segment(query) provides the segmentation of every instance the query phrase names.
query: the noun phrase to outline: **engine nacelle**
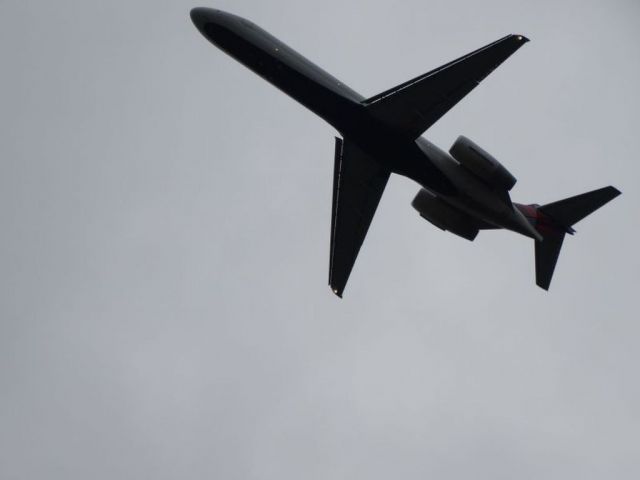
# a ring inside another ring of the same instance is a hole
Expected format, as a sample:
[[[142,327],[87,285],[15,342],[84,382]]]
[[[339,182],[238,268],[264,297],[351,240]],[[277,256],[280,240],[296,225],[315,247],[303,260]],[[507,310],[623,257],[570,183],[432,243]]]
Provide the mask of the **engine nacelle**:
[[[516,178],[496,159],[473,142],[464,136],[459,136],[451,148],[449,152],[458,162],[474,174],[496,189],[510,191],[516,183]]]
[[[465,213],[453,207],[424,189],[421,189],[413,200],[412,205],[419,213],[425,219],[442,230],[449,231],[468,240],[473,240],[478,233],[478,228],[472,218]]]

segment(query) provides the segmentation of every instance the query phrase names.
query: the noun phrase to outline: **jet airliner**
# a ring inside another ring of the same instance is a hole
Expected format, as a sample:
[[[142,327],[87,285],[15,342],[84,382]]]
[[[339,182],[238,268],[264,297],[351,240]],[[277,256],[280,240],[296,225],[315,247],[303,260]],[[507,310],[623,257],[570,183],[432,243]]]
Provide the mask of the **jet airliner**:
[[[529,40],[523,35],[511,34],[444,65],[370,98],[364,97],[249,20],[218,10],[207,8],[193,8],[191,18],[196,27],[209,41],[332,125],[340,134],[335,143],[329,272],[329,284],[334,293],[341,297],[391,173],[407,176],[421,186],[412,203],[419,215],[437,227],[469,240],[474,240],[480,230],[504,228],[532,238],[535,243],[536,284],[548,291],[565,234],[574,234],[573,225],[620,194],[616,188],[609,186],[545,205],[513,203],[509,194],[517,180],[498,160],[466,137],[460,135],[447,153],[424,138],[422,134],[454,106],[505,60]]]

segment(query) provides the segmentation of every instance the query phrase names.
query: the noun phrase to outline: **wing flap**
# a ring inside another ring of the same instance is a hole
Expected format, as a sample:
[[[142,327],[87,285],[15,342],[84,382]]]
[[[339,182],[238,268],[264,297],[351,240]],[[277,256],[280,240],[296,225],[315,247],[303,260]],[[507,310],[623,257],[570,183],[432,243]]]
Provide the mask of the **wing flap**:
[[[382,167],[374,160],[367,155],[353,142],[336,138],[335,153],[330,251],[329,284],[335,294],[341,297],[386,185],[390,172]]]

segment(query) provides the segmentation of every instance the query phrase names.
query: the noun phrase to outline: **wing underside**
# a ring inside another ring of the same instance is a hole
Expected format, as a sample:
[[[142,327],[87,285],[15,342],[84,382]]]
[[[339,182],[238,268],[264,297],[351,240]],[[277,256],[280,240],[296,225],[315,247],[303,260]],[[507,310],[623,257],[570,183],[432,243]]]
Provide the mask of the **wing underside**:
[[[330,252],[329,284],[335,294],[341,297],[354,264],[387,183],[390,173],[365,153],[353,142],[336,138],[335,155]]]
[[[528,40],[519,35],[510,35],[434,70],[362,102],[370,114],[392,130],[414,140],[456,104],[498,66]],[[330,254],[329,283],[335,294],[341,297],[391,172],[380,165],[351,141],[336,138]]]
[[[363,102],[373,115],[388,126],[403,134],[416,139],[478,85],[486,77],[527,41],[526,37],[519,35],[508,35],[501,39],[420,76],[379,94]]]

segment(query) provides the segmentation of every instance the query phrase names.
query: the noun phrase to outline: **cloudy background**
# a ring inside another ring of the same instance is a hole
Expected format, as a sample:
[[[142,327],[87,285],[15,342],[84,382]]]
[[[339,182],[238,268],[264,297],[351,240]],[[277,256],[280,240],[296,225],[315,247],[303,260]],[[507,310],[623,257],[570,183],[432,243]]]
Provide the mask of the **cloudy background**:
[[[194,1],[0,1],[0,479],[390,479],[638,478],[640,474],[640,398],[637,303],[640,284],[638,111],[640,4],[636,0],[592,1],[221,1],[213,6],[250,18],[363,94],[370,96],[512,32],[526,34],[532,40],[428,132],[430,139],[445,149],[463,132],[501,160],[520,179],[512,194],[517,201],[544,203],[613,183],[624,194],[578,226],[578,234],[566,241],[549,294],[534,286],[533,242],[509,232],[484,232],[472,243],[440,231],[418,217],[409,204],[419,187],[405,178],[392,177],[342,301],[331,294],[327,282],[334,130],[207,42],[191,24],[188,13]]]

